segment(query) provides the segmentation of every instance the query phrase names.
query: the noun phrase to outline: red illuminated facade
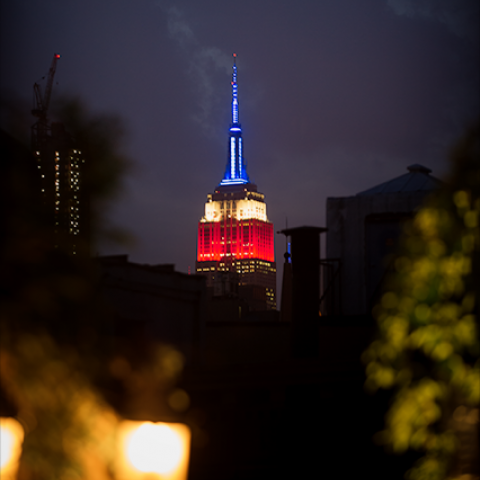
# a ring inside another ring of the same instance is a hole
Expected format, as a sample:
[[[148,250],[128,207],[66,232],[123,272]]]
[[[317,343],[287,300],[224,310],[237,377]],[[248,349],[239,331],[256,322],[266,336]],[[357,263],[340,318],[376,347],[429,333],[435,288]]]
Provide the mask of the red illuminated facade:
[[[211,289],[213,296],[237,295],[247,303],[251,311],[276,310],[276,268],[274,250],[274,235],[273,224],[268,221],[264,196],[250,180],[246,171],[246,163],[243,155],[242,132],[238,117],[237,72],[234,63],[232,83],[232,122],[229,132],[229,153],[224,177],[213,193],[208,195],[205,205],[205,213],[198,226],[196,273],[207,276],[207,287]]]
[[[240,220],[232,218],[227,218],[220,222],[199,223],[198,240],[198,250],[197,261],[219,261],[226,257],[231,256],[237,259],[252,259],[256,258],[271,262],[274,262],[273,224],[256,219]]]

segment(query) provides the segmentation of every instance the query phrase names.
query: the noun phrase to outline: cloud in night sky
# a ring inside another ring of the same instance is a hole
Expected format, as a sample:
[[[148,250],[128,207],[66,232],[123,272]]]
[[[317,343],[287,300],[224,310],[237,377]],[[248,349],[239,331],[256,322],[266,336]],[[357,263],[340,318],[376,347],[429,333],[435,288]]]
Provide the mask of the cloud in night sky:
[[[216,130],[214,125],[218,123],[213,117],[214,106],[218,106],[219,99],[215,88],[212,73],[218,71],[230,73],[232,66],[232,57],[215,46],[205,46],[201,45],[181,11],[177,6],[164,7],[168,17],[167,23],[169,35],[178,45],[186,61],[186,67],[196,99],[199,111],[191,115],[195,122],[203,128],[207,134],[212,135]]]
[[[479,30],[478,25],[480,9],[480,2],[474,0],[387,0],[387,4],[393,9],[396,14],[412,17],[416,16],[438,22],[445,25],[452,33],[470,40],[474,47],[478,48],[479,38]]]

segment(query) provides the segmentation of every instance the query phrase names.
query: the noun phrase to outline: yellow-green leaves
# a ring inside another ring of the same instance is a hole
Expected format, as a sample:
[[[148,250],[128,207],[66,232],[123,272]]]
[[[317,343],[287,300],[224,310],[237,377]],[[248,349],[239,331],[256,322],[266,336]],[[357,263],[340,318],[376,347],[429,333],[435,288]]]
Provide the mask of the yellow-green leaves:
[[[459,161],[459,165],[465,165],[474,170],[471,174],[459,167],[454,175],[457,187],[453,189],[445,188],[419,210],[412,221],[406,225],[400,251],[394,263],[394,271],[385,285],[386,291],[372,311],[378,323],[378,337],[361,356],[366,366],[366,391],[373,392],[380,388],[395,390],[392,404],[386,415],[385,430],[375,435],[375,441],[400,454],[410,449],[424,451],[424,456],[405,476],[411,480],[438,480],[448,478],[451,470],[450,460],[456,451],[456,438],[449,426],[456,405],[474,406],[480,404],[480,361],[474,361],[479,356],[478,323],[474,315],[476,285],[473,272],[480,252],[479,214],[480,210],[480,186],[471,179],[480,178],[477,148]],[[462,182],[470,187],[459,186]]]

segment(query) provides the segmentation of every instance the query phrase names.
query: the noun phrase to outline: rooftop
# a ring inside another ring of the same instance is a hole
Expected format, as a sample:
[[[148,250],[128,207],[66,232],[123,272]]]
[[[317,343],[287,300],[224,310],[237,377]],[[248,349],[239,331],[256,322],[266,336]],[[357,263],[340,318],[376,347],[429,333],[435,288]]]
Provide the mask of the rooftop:
[[[442,182],[436,178],[430,175],[431,171],[429,168],[418,164],[414,164],[406,168],[410,172],[383,183],[362,192],[357,193],[356,196],[362,196],[393,193],[402,193],[424,191],[431,191],[439,187]]]

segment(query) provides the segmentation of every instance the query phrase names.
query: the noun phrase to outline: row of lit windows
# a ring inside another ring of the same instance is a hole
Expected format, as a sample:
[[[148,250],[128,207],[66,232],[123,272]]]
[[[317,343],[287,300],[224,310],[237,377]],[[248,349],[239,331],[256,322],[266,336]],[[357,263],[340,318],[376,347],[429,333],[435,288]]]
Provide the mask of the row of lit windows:
[[[237,236],[219,236],[214,240],[211,241],[209,238],[205,238],[201,235],[199,238],[199,243],[207,245],[209,244],[213,245],[214,244],[237,244],[237,243],[245,246],[258,244],[260,243],[269,245],[273,243],[272,238],[268,237],[261,236],[256,238],[260,241],[253,244],[252,238],[243,238],[239,237],[237,241]]]
[[[198,239],[204,243],[210,243],[210,240],[214,242],[219,240],[226,241],[224,240],[231,241],[229,240],[235,241],[239,240],[239,241],[243,240],[244,244],[249,242],[251,243],[255,238],[259,239],[263,242],[269,243],[273,240],[271,235],[239,235],[227,233],[227,235],[221,234],[215,235],[213,239],[208,235],[204,235],[200,234]]]
[[[269,266],[264,265],[260,266],[259,264],[252,261],[250,263],[246,262],[238,261],[233,261],[230,263],[226,264],[223,262],[219,262],[218,265],[220,267],[224,267],[227,265],[235,268],[239,271],[242,269],[246,270],[257,271],[260,273],[271,272],[276,272],[276,268]],[[204,271],[208,271],[216,269],[212,266],[213,267],[206,267],[199,270]]]
[[[264,250],[271,250],[273,247],[273,242],[269,242],[261,241],[255,243],[243,243],[235,240],[231,241],[223,241],[203,242],[200,240],[198,244],[199,248],[202,252],[216,251],[218,253],[222,251],[236,251],[246,253],[247,251]]]
[[[255,236],[266,237],[270,237],[272,232],[263,228],[252,229],[244,228],[243,229],[236,226],[232,226],[229,228],[224,228],[212,230],[214,234],[213,236],[220,236],[224,237],[226,234],[228,237],[233,236],[237,236],[250,237]],[[210,230],[202,230],[203,236],[210,238]]]
[[[251,253],[256,251],[260,251],[271,250],[270,244],[266,244],[262,242],[257,243],[257,245],[241,244],[236,242],[232,243],[216,242],[204,244],[201,241],[198,246],[203,254],[210,253],[225,253],[244,254]]]
[[[223,229],[224,228],[230,229],[241,228],[262,229],[266,227],[273,229],[273,224],[265,220],[260,219],[256,218],[245,218],[247,219],[237,220],[233,219],[232,222],[224,222],[219,224],[219,222],[202,222],[201,225],[202,230],[217,230],[219,227]]]
[[[249,265],[254,266],[263,265],[269,267],[273,266],[271,262],[266,262],[261,260],[255,259],[246,260],[244,259],[236,259],[238,260],[233,259],[229,264],[236,265]],[[220,265],[224,265],[226,264],[222,261],[218,262],[212,262]]]

